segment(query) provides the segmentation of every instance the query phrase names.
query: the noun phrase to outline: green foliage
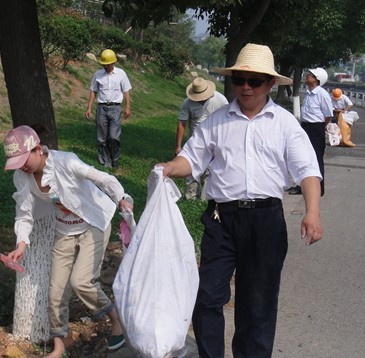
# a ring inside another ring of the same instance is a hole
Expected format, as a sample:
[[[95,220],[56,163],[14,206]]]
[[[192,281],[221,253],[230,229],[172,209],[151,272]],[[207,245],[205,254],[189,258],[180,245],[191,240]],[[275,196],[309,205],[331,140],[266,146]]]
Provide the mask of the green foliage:
[[[66,8],[72,5],[73,1],[74,0],[36,0],[38,14],[43,15],[48,15],[61,8]]]
[[[226,40],[222,38],[218,38],[213,36],[209,36],[198,44],[195,48],[195,51],[193,55],[193,59],[194,63],[199,64],[209,69],[214,66],[220,67],[224,67],[225,63],[224,48],[226,44]]]
[[[122,29],[114,26],[104,27],[100,34],[100,39],[103,44],[104,48],[108,48],[112,49],[117,52],[126,53],[126,51],[131,49],[134,45],[134,42],[132,38],[129,34],[125,34]]]
[[[184,71],[184,61],[180,58],[184,55],[181,52],[180,54],[173,50],[173,48],[169,46],[159,46],[162,44],[157,43],[153,43],[153,51],[154,51],[162,73],[164,77],[171,79],[176,76],[181,75]],[[155,50],[158,49],[160,50]]]
[[[60,55],[63,60],[63,68],[67,65],[70,60],[82,60],[84,57],[86,52],[89,51],[92,45],[92,40],[89,23],[84,19],[66,14],[64,15],[42,17],[40,21],[41,38],[45,57],[48,57],[52,54]]]

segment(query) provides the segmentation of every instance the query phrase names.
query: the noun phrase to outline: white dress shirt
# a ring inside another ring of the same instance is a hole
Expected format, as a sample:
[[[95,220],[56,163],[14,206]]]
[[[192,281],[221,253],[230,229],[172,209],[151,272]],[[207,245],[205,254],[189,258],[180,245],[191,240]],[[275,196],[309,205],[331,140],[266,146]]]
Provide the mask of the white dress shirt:
[[[303,179],[310,176],[321,177],[315,153],[307,135],[293,115],[283,108],[275,104],[270,98],[268,102],[261,112],[250,120],[241,112],[236,98],[231,104],[214,112],[196,128],[193,135],[186,143],[179,155],[187,159],[192,168],[192,175],[196,178],[200,176],[208,166],[210,172],[206,188],[207,199],[213,199],[218,202],[223,202],[241,199],[252,199],[272,197],[282,199],[285,190],[292,186],[290,174],[298,185]]]
[[[123,93],[128,91],[132,88],[129,80],[125,71],[119,68],[115,67],[111,73],[108,73],[103,69],[98,70],[94,75],[91,83],[90,90],[97,93],[97,99],[98,103],[104,103],[109,102],[118,103],[122,103],[124,97]]]

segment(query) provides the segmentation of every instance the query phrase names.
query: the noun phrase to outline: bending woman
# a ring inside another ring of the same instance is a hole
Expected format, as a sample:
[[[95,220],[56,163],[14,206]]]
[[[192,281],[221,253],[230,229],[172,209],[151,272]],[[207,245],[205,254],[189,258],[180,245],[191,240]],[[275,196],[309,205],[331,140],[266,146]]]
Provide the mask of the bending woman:
[[[115,177],[95,169],[81,161],[75,154],[51,149],[41,145],[38,135],[31,127],[22,125],[10,131],[3,143],[7,160],[4,170],[15,170],[13,178],[16,191],[13,196],[16,202],[15,232],[17,237],[17,247],[8,256],[14,261],[19,261],[30,243],[29,236],[32,230],[34,219],[35,203],[40,202],[55,210],[56,225],[50,278],[48,311],[51,333],[54,340],[54,349],[48,358],[60,358],[65,350],[64,340],[69,330],[69,301],[73,290],[97,320],[107,314],[111,319],[112,331],[108,344],[109,349],[117,349],[125,343],[115,306],[102,290],[98,281],[105,252],[111,232],[111,222],[116,210],[133,209],[133,199],[128,195]]]

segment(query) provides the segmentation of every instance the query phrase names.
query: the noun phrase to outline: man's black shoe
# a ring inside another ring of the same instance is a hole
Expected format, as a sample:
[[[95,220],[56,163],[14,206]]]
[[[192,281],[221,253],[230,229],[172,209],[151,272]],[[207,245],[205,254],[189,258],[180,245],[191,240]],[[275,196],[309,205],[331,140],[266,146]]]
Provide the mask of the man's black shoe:
[[[302,194],[301,187],[299,186],[295,186],[297,187],[292,187],[288,192],[289,195],[300,195]]]

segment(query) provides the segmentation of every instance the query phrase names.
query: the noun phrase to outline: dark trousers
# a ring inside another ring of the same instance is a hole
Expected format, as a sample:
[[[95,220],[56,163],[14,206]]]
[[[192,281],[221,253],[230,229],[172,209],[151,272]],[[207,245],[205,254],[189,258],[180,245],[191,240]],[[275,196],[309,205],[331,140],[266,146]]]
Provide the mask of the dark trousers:
[[[325,122],[319,123],[314,123],[302,122],[301,125],[304,130],[307,134],[311,142],[316,154],[319,167],[323,179],[320,183],[321,187],[321,196],[323,196],[325,191],[324,184],[324,155],[326,146],[325,139]]]
[[[108,106],[104,105],[97,105],[96,116],[97,141],[98,145],[98,159],[101,164],[106,165],[110,165],[114,163],[118,163],[120,156],[120,147],[121,125],[120,121],[121,115],[121,106],[119,105]]]
[[[210,201],[207,209],[202,216],[201,220],[205,227],[204,233],[201,245],[200,280],[198,295],[193,315],[193,327],[199,351],[199,356],[205,358],[224,358],[224,336],[225,324],[223,312],[223,306],[229,302],[231,294],[230,287],[230,281],[235,270],[235,332],[232,344],[232,350],[235,358],[267,358],[271,357],[274,342],[281,271],[287,251],[287,233],[283,210],[281,202],[273,207],[248,209],[227,205],[218,205],[221,223],[212,217],[215,206],[214,202]]]

